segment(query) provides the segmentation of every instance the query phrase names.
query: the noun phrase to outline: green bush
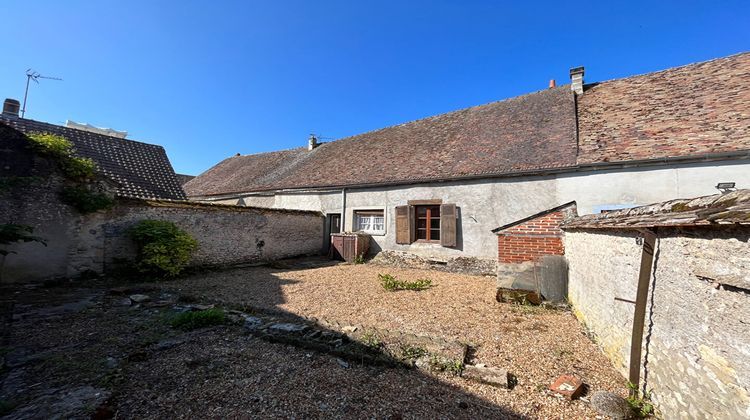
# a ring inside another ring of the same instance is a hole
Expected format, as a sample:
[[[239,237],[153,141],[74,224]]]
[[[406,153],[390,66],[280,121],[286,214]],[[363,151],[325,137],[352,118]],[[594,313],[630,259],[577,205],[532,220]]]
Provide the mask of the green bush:
[[[78,211],[83,214],[93,213],[99,210],[108,209],[114,206],[114,199],[103,193],[90,191],[86,186],[71,186],[63,188],[60,194],[62,201],[72,206]]]
[[[96,165],[94,161],[88,158],[76,157],[70,157],[61,163],[62,168],[68,178],[77,180],[90,179],[94,177],[96,168]]]
[[[138,247],[137,264],[138,269],[142,272],[153,274],[162,277],[172,277],[178,275],[187,266],[192,254],[198,247],[197,241],[184,231],[180,229],[173,223],[167,221],[153,220],[143,220],[128,231]]]
[[[43,154],[58,158],[67,158],[73,154],[73,144],[68,140],[61,136],[48,133],[30,133],[27,136],[33,147],[39,152]]]
[[[430,287],[432,283],[430,279],[418,279],[415,281],[405,281],[399,280],[395,277],[389,274],[378,274],[378,277],[384,289],[389,291],[404,290],[412,290],[417,291],[426,289]]]
[[[170,321],[171,327],[178,328],[185,330],[189,330],[227,323],[225,312],[220,309],[209,309],[202,311],[181,313],[172,318]]]

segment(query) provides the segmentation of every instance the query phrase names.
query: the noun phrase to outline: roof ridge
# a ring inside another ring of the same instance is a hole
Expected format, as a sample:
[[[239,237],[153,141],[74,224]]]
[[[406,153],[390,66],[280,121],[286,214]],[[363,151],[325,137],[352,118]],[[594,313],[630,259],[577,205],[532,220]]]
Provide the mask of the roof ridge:
[[[585,86],[597,85],[617,81],[623,81],[640,77],[655,75],[666,72],[693,66],[698,66],[720,61],[734,59],[743,55],[750,55],[750,51],[745,51],[737,53],[728,56],[718,57],[707,60],[694,62],[680,65],[660,70],[649,72],[636,74],[624,77],[614,78],[596,82],[586,83]]]
[[[105,137],[109,139],[120,141],[124,141],[158,147],[163,149],[163,146],[157,144],[144,142],[144,141],[118,137],[112,136],[102,133],[84,130],[76,128],[63,125],[55,124],[48,122],[36,120],[28,118],[23,118],[19,117],[9,118],[0,114],[0,118],[4,119],[6,121],[18,120],[61,128],[67,130],[72,130],[83,133],[99,136]]]
[[[295,151],[299,149],[302,151],[307,148],[302,146],[298,147],[271,151],[267,151],[255,153],[243,154],[239,154],[227,157],[229,159],[241,157],[257,156],[278,153]],[[321,146],[326,143],[320,143]]]
[[[367,131],[361,133],[339,138],[327,143],[332,143],[352,139],[352,138],[375,133],[385,130],[398,127],[404,126],[422,121],[426,121],[440,117],[467,111],[472,109],[479,108],[496,104],[504,103],[527,98],[528,97],[562,89],[570,84],[566,84],[564,85],[560,85],[554,88],[541,89],[541,90],[530,92],[520,95],[480,104],[454,110],[435,115],[419,118],[405,122]]]

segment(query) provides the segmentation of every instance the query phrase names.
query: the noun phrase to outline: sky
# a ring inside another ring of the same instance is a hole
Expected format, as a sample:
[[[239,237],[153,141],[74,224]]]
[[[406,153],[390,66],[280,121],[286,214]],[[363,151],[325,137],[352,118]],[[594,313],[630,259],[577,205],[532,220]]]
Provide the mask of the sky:
[[[63,81],[43,80],[30,86],[26,118],[63,125],[66,119],[130,132],[128,138],[164,146],[176,172],[197,175],[234,153],[248,154],[305,146],[310,132],[327,141],[547,88],[550,79],[569,84],[569,68],[585,65],[587,83],[650,72],[750,50],[750,1],[512,1],[188,1],[102,1],[2,0],[0,4],[2,51],[0,59],[0,99],[7,97],[23,100],[27,68],[47,76],[60,77]]]

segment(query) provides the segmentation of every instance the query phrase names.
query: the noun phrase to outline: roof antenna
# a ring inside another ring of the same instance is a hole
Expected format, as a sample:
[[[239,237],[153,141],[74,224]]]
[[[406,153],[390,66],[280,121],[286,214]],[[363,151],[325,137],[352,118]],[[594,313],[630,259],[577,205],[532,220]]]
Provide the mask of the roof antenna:
[[[29,85],[29,83],[32,79],[35,83],[39,83],[38,79],[45,79],[62,81],[63,79],[55,77],[50,77],[41,75],[40,73],[35,71],[31,69],[27,69],[26,73],[27,79],[26,87],[24,96],[23,105],[21,112],[21,118],[24,118],[26,107]]]

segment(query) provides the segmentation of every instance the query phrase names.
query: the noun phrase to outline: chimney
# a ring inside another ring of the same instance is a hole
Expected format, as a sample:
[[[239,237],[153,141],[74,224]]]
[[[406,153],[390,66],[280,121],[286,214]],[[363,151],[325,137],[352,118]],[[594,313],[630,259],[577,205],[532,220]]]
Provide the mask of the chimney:
[[[583,66],[570,69],[571,88],[575,93],[579,95],[583,94],[583,85],[584,67]]]
[[[20,103],[18,100],[8,98],[4,101],[2,114],[6,116],[19,117]]]
[[[308,141],[308,150],[311,151],[318,146],[319,146],[318,140],[315,134],[310,134]]]
[[[556,87],[556,83],[555,79],[551,79],[549,82],[549,88],[551,89]]]

